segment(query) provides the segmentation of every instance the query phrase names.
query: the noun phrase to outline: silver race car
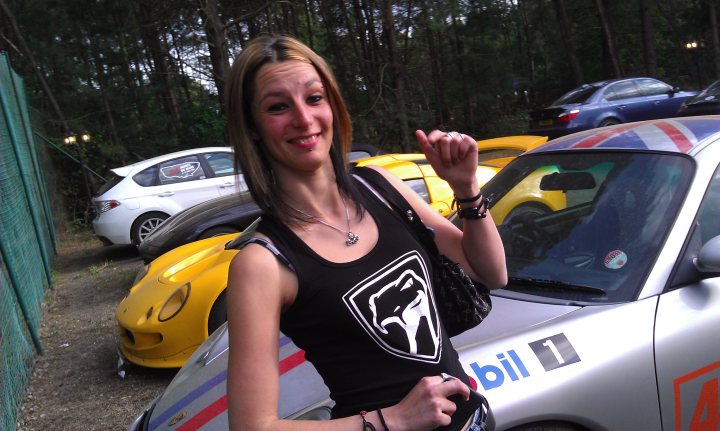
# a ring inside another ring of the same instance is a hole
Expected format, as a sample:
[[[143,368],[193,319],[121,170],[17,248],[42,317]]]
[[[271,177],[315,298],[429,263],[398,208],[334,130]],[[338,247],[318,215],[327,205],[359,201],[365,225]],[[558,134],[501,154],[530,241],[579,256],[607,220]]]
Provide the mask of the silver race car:
[[[656,120],[596,129],[556,139],[515,159],[483,188],[505,245],[510,284],[493,294],[493,311],[481,325],[453,339],[464,368],[477,390],[486,395],[495,416],[497,430],[720,430],[720,169],[720,116]],[[129,430],[227,430],[226,368],[228,336],[223,325],[195,352],[161,396],[136,418]],[[300,350],[281,334],[279,414],[288,418],[329,418],[328,389]]]

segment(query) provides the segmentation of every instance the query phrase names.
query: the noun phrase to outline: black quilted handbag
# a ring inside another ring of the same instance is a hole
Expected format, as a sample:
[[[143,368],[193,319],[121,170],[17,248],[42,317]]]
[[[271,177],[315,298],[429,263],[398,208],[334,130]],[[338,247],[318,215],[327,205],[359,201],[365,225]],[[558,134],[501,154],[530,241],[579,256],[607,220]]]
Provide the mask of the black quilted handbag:
[[[466,331],[480,324],[491,310],[492,304],[488,288],[482,284],[472,280],[458,264],[440,253],[435,243],[433,231],[426,227],[402,195],[379,173],[369,168],[356,168],[355,173],[383,200],[397,211],[402,219],[406,221],[425,248],[432,261],[434,293],[439,314],[449,336],[454,336]]]

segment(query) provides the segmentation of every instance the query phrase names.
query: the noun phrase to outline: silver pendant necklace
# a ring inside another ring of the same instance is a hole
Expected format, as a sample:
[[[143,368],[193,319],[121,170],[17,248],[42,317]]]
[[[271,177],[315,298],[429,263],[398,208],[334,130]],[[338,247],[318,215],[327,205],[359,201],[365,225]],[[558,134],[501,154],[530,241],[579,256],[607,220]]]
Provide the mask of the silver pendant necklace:
[[[350,220],[348,208],[343,198],[343,203],[346,215],[347,231],[341,229],[319,218],[301,210],[294,208],[296,211],[309,218],[315,221],[336,231],[341,233],[346,236],[345,245],[350,246],[355,244],[360,240],[359,236],[354,233],[350,230]]]

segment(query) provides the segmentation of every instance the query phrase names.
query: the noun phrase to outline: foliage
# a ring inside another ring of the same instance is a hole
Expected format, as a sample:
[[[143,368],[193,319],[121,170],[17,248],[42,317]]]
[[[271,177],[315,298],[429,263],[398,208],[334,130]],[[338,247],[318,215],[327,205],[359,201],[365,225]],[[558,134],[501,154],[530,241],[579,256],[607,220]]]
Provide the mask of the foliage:
[[[719,48],[711,46],[718,34],[711,18],[717,6],[705,0],[674,1],[550,0],[409,0],[372,2],[355,0],[230,1],[134,0],[0,0],[8,9],[0,13],[0,49],[8,51],[15,69],[25,78],[32,105],[45,114],[44,130],[59,143],[67,130],[89,130],[95,139],[83,148],[84,161],[96,172],[183,148],[224,144],[223,77],[234,55],[255,35],[269,32],[294,34],[311,46],[333,65],[354,119],[355,138],[394,150],[410,150],[414,129],[439,127],[462,130],[479,138],[525,133],[526,113],[530,108],[545,105],[578,84],[616,77],[616,63],[621,75],[649,75],[682,87],[696,88],[719,77]],[[72,213],[83,212],[84,190],[81,173],[74,162],[58,158],[55,165],[67,175],[60,180]],[[648,6],[651,28],[642,28],[639,17],[643,7]],[[692,52],[682,49],[685,41],[700,40],[702,48]]]

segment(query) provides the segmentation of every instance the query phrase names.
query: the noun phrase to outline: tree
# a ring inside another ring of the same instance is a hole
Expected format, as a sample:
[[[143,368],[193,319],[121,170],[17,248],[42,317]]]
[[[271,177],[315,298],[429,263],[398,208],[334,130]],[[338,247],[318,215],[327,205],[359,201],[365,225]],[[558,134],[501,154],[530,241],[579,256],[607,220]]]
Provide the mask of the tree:
[[[449,127],[480,138],[525,133],[527,103],[545,105],[581,82],[592,82],[616,76],[648,74],[677,85],[691,83],[698,74],[720,76],[720,45],[717,22],[717,0],[641,0],[630,2],[607,0],[555,0],[543,2],[528,0],[477,0],[462,2],[443,0],[308,0],[298,1],[248,0],[244,2],[167,0],[106,1],[68,0],[48,6],[45,0],[0,0],[0,49],[8,51],[13,65],[25,79],[29,99],[49,136],[57,140],[67,129],[91,131],[95,139],[87,160],[96,172],[178,149],[224,143],[224,78],[232,55],[239,53],[253,36],[271,32],[295,34],[326,59],[335,72],[352,116],[355,139],[379,144],[388,151],[415,151],[411,132],[415,128]],[[706,48],[694,60],[682,46],[691,37],[705,41]],[[72,170],[60,165],[73,184]]]
[[[562,38],[570,64],[572,68],[573,73],[577,86],[585,82],[584,77],[576,52],[576,48],[575,39],[570,27],[564,0],[553,0]]]
[[[649,0],[638,0],[640,15],[641,30],[642,38],[643,56],[645,68],[645,73],[649,76],[657,76],[657,58],[655,46],[655,39],[651,16],[651,5]]]
[[[596,4],[603,32],[608,59],[612,67],[612,71],[615,77],[623,77],[623,72],[617,50],[615,39],[615,35],[607,9],[606,2],[611,0],[596,0]]]
[[[389,66],[394,97],[396,117],[400,131],[400,145],[404,152],[411,152],[410,143],[410,133],[408,125],[408,120],[405,103],[405,82],[404,71],[398,54],[396,45],[395,26],[393,12],[393,2],[389,0],[383,2],[382,16],[383,36],[385,44]]]
[[[210,55],[212,70],[212,75],[218,95],[221,112],[224,112],[225,79],[230,65],[229,58],[229,52],[227,46],[226,26],[219,12],[217,0],[203,0],[201,6],[204,13],[204,24],[208,48]]]

